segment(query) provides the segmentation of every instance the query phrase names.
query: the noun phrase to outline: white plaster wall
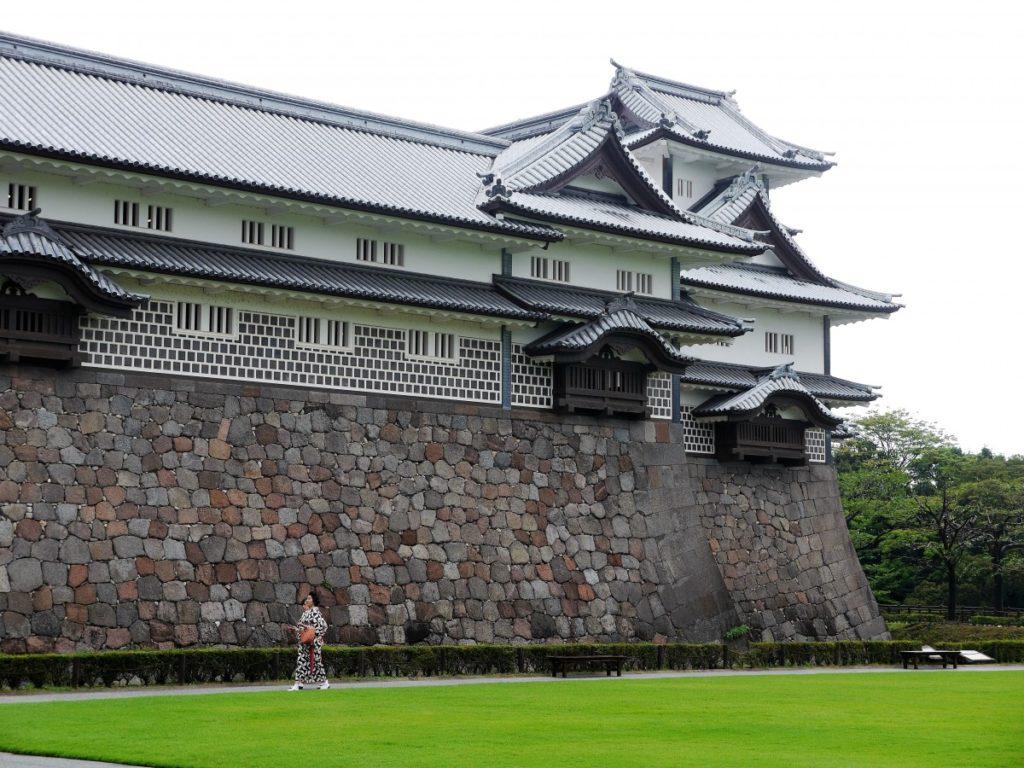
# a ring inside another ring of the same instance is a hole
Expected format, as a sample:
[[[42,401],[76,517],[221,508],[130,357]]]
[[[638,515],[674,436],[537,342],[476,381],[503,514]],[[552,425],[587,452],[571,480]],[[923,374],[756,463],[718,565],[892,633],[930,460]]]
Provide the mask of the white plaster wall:
[[[537,255],[569,261],[572,285],[611,291],[616,291],[617,270],[622,269],[651,274],[653,278],[653,291],[650,295],[660,298],[671,298],[672,269],[670,257],[623,250],[599,245],[574,242],[568,243],[552,243],[547,250],[534,249],[528,252],[514,253],[512,257],[512,274],[516,277],[530,278],[531,255]]]
[[[348,321],[352,323],[404,330],[446,331],[473,338],[492,340],[500,340],[500,324],[487,322],[474,322],[445,316],[433,310],[425,310],[421,313],[329,303],[292,297],[277,297],[232,290],[225,286],[213,283],[208,288],[160,283],[142,285],[125,276],[119,276],[116,281],[127,289],[147,295],[151,300],[188,301],[228,306],[238,310],[248,310],[292,317],[309,316]]]
[[[723,173],[716,170],[713,164],[704,162],[687,162],[681,157],[673,155],[673,201],[679,206],[685,209],[689,209],[712,188],[718,179],[722,177]],[[685,179],[693,181],[693,196],[689,197],[678,195],[678,179]]]
[[[751,263],[774,267],[782,267],[784,266],[773,250],[769,249],[760,254],[754,256],[746,263]]]
[[[787,312],[776,309],[721,302],[714,302],[701,298],[699,303],[708,308],[738,318],[754,318],[753,330],[733,340],[731,346],[721,346],[714,344],[693,345],[685,348],[689,353],[702,359],[756,366],[773,366],[793,362],[798,370],[816,373],[824,373],[824,335],[821,317],[800,311]],[[769,354],[764,351],[764,335],[767,330],[794,334],[794,354]]]
[[[189,239],[230,246],[250,248],[276,254],[284,253],[343,262],[355,262],[356,238],[364,237],[405,244],[405,271],[440,274],[472,280],[489,282],[493,274],[500,272],[500,247],[496,244],[484,247],[454,240],[436,240],[396,228],[371,228],[350,223],[328,224],[322,218],[297,214],[268,213],[264,208],[236,204],[210,207],[195,197],[169,194],[142,195],[138,189],[114,183],[74,184],[71,178],[61,175],[21,171],[0,174],[0,207],[7,202],[7,184],[12,182],[36,185],[43,218],[114,228],[130,232]],[[173,232],[164,233],[141,228],[116,226],[113,221],[114,199],[139,202],[141,216],[145,217],[145,206],[154,204],[173,207]],[[294,227],[294,251],[248,245],[241,242],[241,222],[244,218],[265,222],[268,242],[270,223]],[[383,269],[401,269],[379,265]]]

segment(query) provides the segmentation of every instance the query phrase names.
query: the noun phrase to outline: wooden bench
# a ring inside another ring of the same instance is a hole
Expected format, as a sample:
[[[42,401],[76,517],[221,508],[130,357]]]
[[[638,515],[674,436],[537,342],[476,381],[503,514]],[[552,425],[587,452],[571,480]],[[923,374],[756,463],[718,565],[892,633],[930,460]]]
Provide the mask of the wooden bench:
[[[580,669],[595,666],[604,667],[607,676],[611,676],[612,671],[615,671],[617,676],[621,677],[623,665],[627,657],[623,655],[575,655],[571,656],[548,656],[547,658],[552,667],[552,676],[557,677],[560,670],[564,679],[567,675],[569,667]]]
[[[913,663],[914,669],[918,669],[918,665],[920,661],[935,663],[939,663],[940,659],[944,670],[950,662],[955,670],[957,667],[960,655],[960,651],[948,650],[904,650],[900,651],[903,668],[908,670],[908,664]]]

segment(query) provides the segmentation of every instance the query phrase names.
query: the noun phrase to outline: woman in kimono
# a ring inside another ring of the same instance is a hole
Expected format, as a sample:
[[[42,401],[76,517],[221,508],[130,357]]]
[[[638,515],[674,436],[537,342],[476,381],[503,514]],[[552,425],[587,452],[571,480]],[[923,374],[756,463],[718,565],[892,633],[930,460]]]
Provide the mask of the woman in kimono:
[[[306,687],[316,687],[322,690],[328,689],[329,685],[322,660],[322,649],[328,625],[318,608],[315,596],[311,592],[302,603],[304,611],[296,628],[297,636],[306,627],[313,627],[315,634],[313,641],[308,644],[299,643],[295,673],[295,683],[289,690],[301,690]]]

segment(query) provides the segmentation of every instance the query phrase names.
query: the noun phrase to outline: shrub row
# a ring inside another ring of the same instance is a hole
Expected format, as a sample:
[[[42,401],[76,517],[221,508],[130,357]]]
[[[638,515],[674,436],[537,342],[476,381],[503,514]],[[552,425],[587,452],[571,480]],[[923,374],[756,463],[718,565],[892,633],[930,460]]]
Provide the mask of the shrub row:
[[[907,612],[902,612],[892,613],[883,611],[882,615],[886,622],[924,623],[929,622],[942,622],[946,621],[945,615],[941,613]]]
[[[830,666],[899,663],[899,650],[921,647],[919,641],[851,642],[753,643],[741,650],[718,644],[621,644],[424,646],[402,647],[350,647],[328,646],[324,648],[324,665],[330,677],[399,677],[539,673],[548,671],[547,655],[616,654],[628,656],[627,670],[746,668],[766,668],[792,666]],[[295,650],[284,648],[257,648],[249,649],[215,649],[116,651],[95,653],[0,655],[0,688],[106,686],[272,681],[290,678],[295,660]],[[971,646],[1003,663],[1024,662],[1024,641],[979,641]]]
[[[1024,626],[1024,618],[1020,618],[1009,616],[1001,616],[983,615],[980,614],[970,617],[969,622],[971,625],[1000,626]]]

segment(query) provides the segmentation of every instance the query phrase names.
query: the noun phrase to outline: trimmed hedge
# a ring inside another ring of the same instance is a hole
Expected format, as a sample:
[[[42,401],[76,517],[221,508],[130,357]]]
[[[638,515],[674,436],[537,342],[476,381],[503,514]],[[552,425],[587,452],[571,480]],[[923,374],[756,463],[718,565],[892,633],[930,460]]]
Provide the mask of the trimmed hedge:
[[[903,622],[913,624],[918,623],[937,622],[946,622],[945,614],[939,613],[909,612],[891,613],[882,611],[882,615],[886,622]]]
[[[324,647],[324,663],[329,677],[399,677],[541,673],[548,671],[547,655],[619,654],[627,656],[627,670],[749,668],[898,664],[900,650],[920,648],[920,641],[845,641],[839,642],[752,643],[740,650],[719,644],[652,644],[648,643],[515,645]],[[210,649],[118,651],[88,653],[0,655],[0,688],[110,686],[274,681],[291,678],[297,652],[290,648]],[[976,641],[969,645],[1003,663],[1024,663],[1024,640]]]
[[[1024,618],[1020,618],[1009,616],[1005,616],[983,615],[979,614],[970,617],[967,623],[977,626],[1024,626]]]

